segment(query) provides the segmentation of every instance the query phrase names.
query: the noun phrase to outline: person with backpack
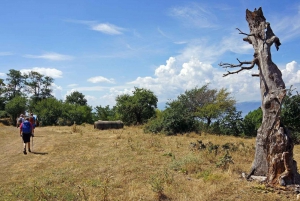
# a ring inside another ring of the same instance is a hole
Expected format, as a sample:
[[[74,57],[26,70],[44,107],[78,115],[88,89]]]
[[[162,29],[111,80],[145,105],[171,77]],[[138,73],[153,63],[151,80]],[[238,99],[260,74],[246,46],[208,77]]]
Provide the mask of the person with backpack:
[[[23,115],[22,113],[19,118],[17,120],[17,128],[22,124],[24,120]]]
[[[20,126],[20,136],[22,137],[24,145],[24,149],[23,152],[26,156],[27,152],[26,151],[26,144],[28,144],[28,151],[31,152],[30,147],[30,139],[31,135],[33,138],[34,136],[32,133],[33,128],[31,122],[30,124],[29,119],[27,116],[24,121]]]
[[[33,117],[33,113],[30,113],[29,121],[31,124],[33,128],[32,130],[32,134],[34,134],[34,130],[36,126],[36,120],[34,116]]]

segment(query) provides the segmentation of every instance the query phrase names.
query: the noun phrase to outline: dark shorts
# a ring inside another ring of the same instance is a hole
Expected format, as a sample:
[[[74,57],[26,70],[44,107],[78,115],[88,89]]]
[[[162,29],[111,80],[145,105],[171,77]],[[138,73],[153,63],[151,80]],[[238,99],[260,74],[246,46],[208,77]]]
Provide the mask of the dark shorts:
[[[30,142],[31,133],[23,133],[22,138],[24,143]]]

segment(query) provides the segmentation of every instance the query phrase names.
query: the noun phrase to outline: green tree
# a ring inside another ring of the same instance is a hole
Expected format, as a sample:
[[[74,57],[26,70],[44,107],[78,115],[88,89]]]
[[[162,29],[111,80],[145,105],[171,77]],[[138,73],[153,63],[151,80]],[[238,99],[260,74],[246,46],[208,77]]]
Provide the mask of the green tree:
[[[71,95],[66,96],[66,98],[65,102],[67,103],[74,104],[83,105],[87,105],[87,100],[86,100],[84,95],[81,93],[77,91],[75,91],[70,94]]]
[[[57,98],[48,98],[40,101],[36,104],[35,109],[36,114],[37,114],[41,125],[45,126],[49,125],[53,125],[57,123],[58,120],[62,115],[64,108],[63,102],[60,100],[55,99]]]
[[[162,131],[168,135],[173,135],[173,134],[189,132],[193,131],[197,131],[197,127],[195,119],[192,114],[188,111],[189,109],[182,102],[178,100],[173,100],[175,101],[168,102],[166,108],[163,113],[162,118]]]
[[[25,77],[20,73],[22,72],[12,69],[10,69],[6,79],[7,83],[6,86],[5,95],[8,100],[10,100],[17,96],[22,96],[24,95],[22,91],[23,87],[24,89]]]
[[[300,142],[300,96],[298,92],[295,93],[297,94],[292,95],[292,90],[289,90],[285,98],[282,106],[281,117],[282,120],[284,125],[291,131],[292,139],[293,139],[295,143],[299,144]]]
[[[35,100],[39,101],[46,98],[52,97],[51,93],[52,91],[52,89],[50,87],[54,80],[54,79],[48,76],[45,76],[37,72],[33,71],[32,71],[27,74],[24,75],[25,78],[25,82],[26,90],[29,94],[31,94],[32,99]]]
[[[152,91],[146,89],[140,88],[135,87],[135,90],[133,91],[133,95],[131,96],[127,94],[117,96],[116,101],[116,107],[117,111],[125,125],[136,124],[142,124],[144,123],[153,116],[155,115],[155,108],[157,108],[157,103],[158,99],[157,98]]]
[[[54,79],[53,78],[49,76],[45,76],[43,80],[42,81],[43,86],[41,90],[41,98],[44,99],[53,97],[52,92],[53,91],[51,87],[54,81]]]
[[[195,116],[201,119],[206,121],[206,124],[207,128],[208,128],[213,120],[216,120],[222,116],[220,115],[224,114],[224,112],[232,110],[236,102],[234,98],[230,96],[232,94],[225,89],[223,88],[218,91],[217,89],[209,90],[208,88],[207,93],[202,94],[207,96],[203,104],[198,106],[196,112],[195,111]]]
[[[96,106],[95,109],[96,113],[95,111],[95,117],[96,119],[94,120],[111,121],[118,120],[117,118],[116,107],[110,108],[109,105],[108,105],[104,107],[100,106]]]
[[[35,109],[35,105],[40,101],[43,99],[51,97],[53,97],[51,94],[52,90],[50,87],[53,82],[53,79],[50,77],[46,76],[46,77],[39,73],[34,71],[32,71],[27,74],[24,75],[25,79],[25,90],[29,95],[30,93],[29,109],[30,111],[34,111]]]
[[[74,123],[75,122],[76,124],[89,123],[93,123],[92,112],[92,107],[85,105],[79,105],[67,103],[63,103],[63,112],[61,118],[58,120],[65,122],[65,124],[69,125]]]
[[[5,110],[5,100],[6,100],[4,96],[5,90],[5,86],[6,86],[3,79],[0,78],[0,113],[1,113]],[[2,115],[0,114],[0,115],[1,117]]]
[[[238,136],[238,135],[242,134],[243,131],[242,130],[243,119],[241,114],[242,112],[236,110],[236,107],[231,107],[226,110],[223,116],[219,121],[220,122],[219,125],[221,134]]]
[[[244,135],[249,136],[255,136],[257,135],[257,131],[260,126],[261,126],[262,120],[262,114],[263,114],[261,109],[259,106],[259,108],[253,111],[251,111],[244,117],[243,124],[243,131]]]
[[[23,113],[24,114],[27,108],[26,103],[27,105],[27,99],[24,97],[20,96],[16,96],[8,102],[6,103],[5,107],[5,111],[9,114],[11,119],[13,123],[13,125],[16,125],[16,120],[19,115]]]

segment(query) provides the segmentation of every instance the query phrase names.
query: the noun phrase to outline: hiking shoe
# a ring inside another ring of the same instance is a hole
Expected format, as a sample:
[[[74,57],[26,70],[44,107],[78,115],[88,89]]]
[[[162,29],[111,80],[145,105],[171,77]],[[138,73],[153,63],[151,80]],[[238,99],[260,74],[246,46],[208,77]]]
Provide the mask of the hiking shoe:
[[[25,149],[23,152],[26,156],[27,153]]]

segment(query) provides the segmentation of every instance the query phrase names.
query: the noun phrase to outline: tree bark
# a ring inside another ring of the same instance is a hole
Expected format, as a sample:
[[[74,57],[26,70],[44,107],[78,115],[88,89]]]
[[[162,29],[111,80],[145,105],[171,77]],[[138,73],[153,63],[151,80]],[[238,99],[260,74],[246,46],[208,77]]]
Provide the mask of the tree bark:
[[[250,62],[242,62],[238,65],[226,64],[219,64],[226,68],[240,67],[237,71],[225,73],[224,76],[253,68],[254,65],[258,66],[259,74],[254,76],[259,76],[260,80],[261,103],[261,107],[263,114],[262,126],[257,131],[255,156],[249,176],[253,175],[260,176],[267,176],[267,183],[272,186],[283,186],[300,183],[299,175],[297,171],[297,165],[293,158],[293,143],[290,136],[290,132],[285,128],[280,119],[281,108],[282,102],[286,94],[285,84],[282,78],[281,72],[272,60],[271,53],[271,46],[274,44],[277,50],[281,44],[279,39],[273,32],[270,25],[266,20],[264,16],[261,8],[253,11],[246,10],[246,17],[250,30],[250,34],[244,33],[238,29],[240,33],[247,36],[243,40],[253,45],[254,53],[254,59]],[[251,64],[250,68],[241,66],[245,64]]]

